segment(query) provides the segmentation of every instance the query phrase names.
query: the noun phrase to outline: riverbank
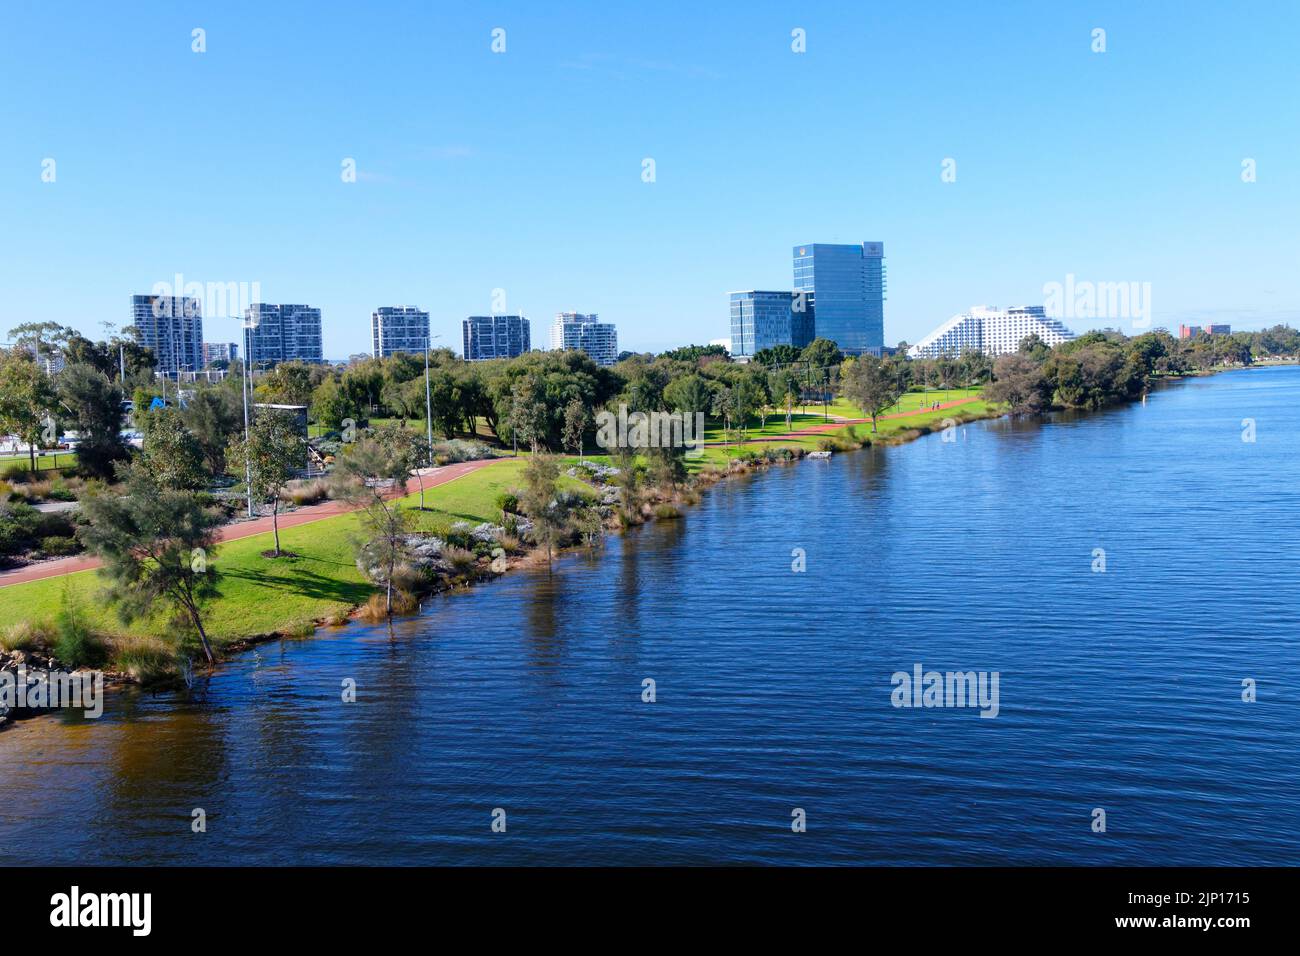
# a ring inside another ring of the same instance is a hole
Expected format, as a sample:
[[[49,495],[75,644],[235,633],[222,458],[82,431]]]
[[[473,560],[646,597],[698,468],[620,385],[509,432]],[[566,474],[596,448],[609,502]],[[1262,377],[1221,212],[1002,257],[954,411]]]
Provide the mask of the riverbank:
[[[358,515],[322,505],[320,512],[306,511],[295,521],[281,521],[282,558],[266,558],[271,534],[257,525],[230,525],[211,564],[221,575],[221,595],[207,607],[207,628],[217,652],[228,655],[270,640],[307,637],[322,628],[341,626],[359,615],[376,590],[356,566],[355,547],[361,532]],[[147,682],[176,676],[175,629],[162,613],[126,627],[97,595],[100,580],[86,559],[65,569],[49,565],[33,569],[33,578],[0,587],[0,619],[7,624],[0,642],[3,651],[46,652],[57,640],[57,624],[62,609],[73,606],[87,629],[103,642],[109,680]],[[820,416],[802,415],[795,430],[781,435],[783,416],[744,442],[706,446],[698,459],[688,459],[689,484],[677,489],[648,489],[631,518],[632,523],[679,517],[683,509],[698,501],[698,492],[732,475],[796,461],[813,450],[845,451],[872,443],[890,444],[911,440],[952,423],[959,424],[999,414],[982,401],[964,396],[959,407],[907,411],[879,419],[875,435],[862,421],[823,422]],[[500,523],[499,497],[520,487],[526,462],[524,457],[495,459],[487,466],[461,470],[450,479],[424,489],[425,511],[419,511],[419,488],[401,500],[417,517],[416,532],[442,534],[459,521],[473,526]],[[464,587],[539,561],[538,548],[519,547],[494,564],[482,558],[445,580],[446,588]],[[566,483],[602,494],[602,487],[565,477]],[[579,458],[561,457],[562,472],[579,463]],[[627,523],[626,513],[609,528]],[[586,460],[608,461],[598,455]]]

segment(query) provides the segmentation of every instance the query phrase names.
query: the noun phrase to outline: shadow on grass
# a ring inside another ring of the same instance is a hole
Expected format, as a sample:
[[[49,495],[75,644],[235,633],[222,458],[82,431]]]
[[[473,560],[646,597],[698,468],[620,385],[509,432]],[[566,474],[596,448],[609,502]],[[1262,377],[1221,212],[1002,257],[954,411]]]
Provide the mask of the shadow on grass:
[[[244,581],[263,589],[286,592],[314,599],[357,604],[364,603],[373,591],[372,587],[365,582],[347,581],[326,576],[299,566],[284,567],[283,573],[276,573],[277,568],[228,570],[223,573],[227,579]]]

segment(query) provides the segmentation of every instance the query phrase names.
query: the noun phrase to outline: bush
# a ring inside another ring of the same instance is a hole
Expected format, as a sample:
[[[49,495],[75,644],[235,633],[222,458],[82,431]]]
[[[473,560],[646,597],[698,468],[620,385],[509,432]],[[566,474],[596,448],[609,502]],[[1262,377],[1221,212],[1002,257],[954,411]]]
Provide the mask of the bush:
[[[59,557],[72,555],[81,552],[81,545],[74,536],[49,536],[41,539],[40,549],[43,554],[50,557]]]
[[[71,515],[66,512],[35,512],[36,516],[32,526],[32,534],[33,542],[48,537],[70,537],[75,535],[75,527]]]
[[[477,556],[472,550],[454,545],[449,544],[442,552],[442,558],[450,564],[454,570],[460,573],[464,573],[475,567],[477,560]]]
[[[175,652],[163,639],[151,637],[125,637],[114,640],[110,657],[112,669],[128,674],[133,679],[146,685],[176,678],[178,671]]]
[[[64,479],[60,478],[53,481],[45,496],[48,500],[55,501],[69,502],[77,500],[77,495]]]
[[[495,504],[503,515],[519,513],[519,499],[516,493],[509,492],[505,492],[498,495],[495,500]]]
[[[481,441],[454,439],[436,444],[432,448],[434,460],[439,464],[454,463],[478,460],[494,457],[495,453],[489,446]]]
[[[53,646],[53,656],[62,663],[76,668],[100,662],[104,656],[104,643],[90,628],[83,609],[65,588],[61,608],[56,616]]]
[[[360,617],[367,622],[374,623],[382,621],[387,618],[385,593],[377,593],[372,595],[360,611]],[[394,588],[392,599],[392,610],[394,615],[413,613],[418,607],[418,600],[410,593]]]
[[[297,506],[302,506],[318,503],[328,498],[330,489],[329,482],[323,478],[295,481],[288,486],[282,496]]]
[[[0,502],[0,555],[17,554],[32,547],[41,535],[38,531],[43,515],[26,503],[20,502]]]
[[[9,651],[18,650],[31,651],[48,647],[53,639],[54,629],[48,624],[29,621],[19,621],[0,631],[0,650]]]

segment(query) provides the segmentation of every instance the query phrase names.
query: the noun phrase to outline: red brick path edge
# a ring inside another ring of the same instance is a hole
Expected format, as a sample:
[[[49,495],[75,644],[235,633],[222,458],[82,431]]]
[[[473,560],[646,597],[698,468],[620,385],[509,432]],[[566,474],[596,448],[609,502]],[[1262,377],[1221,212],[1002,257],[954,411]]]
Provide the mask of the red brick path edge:
[[[75,556],[36,564],[0,572],[0,587],[4,587],[98,568],[102,563],[99,559],[88,556]],[[281,530],[341,515],[357,509],[345,502],[329,501],[315,505],[305,506],[281,515],[278,523]],[[444,484],[499,461],[510,460],[497,458],[459,463],[423,470],[425,490]],[[236,540],[272,531],[272,518],[268,516],[227,524],[219,529],[217,535],[220,542]],[[418,492],[418,480],[412,480],[407,487],[407,493]]]

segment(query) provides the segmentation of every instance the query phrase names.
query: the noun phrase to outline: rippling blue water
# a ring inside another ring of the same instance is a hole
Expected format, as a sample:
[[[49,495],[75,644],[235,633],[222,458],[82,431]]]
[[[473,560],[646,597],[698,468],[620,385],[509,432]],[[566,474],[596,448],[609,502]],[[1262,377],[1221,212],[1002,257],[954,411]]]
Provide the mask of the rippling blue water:
[[[1144,404],[1039,424],[1000,420],[962,427],[953,443],[932,435],[909,445],[836,456],[718,485],[680,522],[659,523],[557,564],[554,576],[521,574],[431,603],[421,616],[384,627],[350,627],[259,649],[231,663],[187,697],[120,694],[101,721],[30,720],[0,735],[0,859],[39,834],[39,862],[236,863],[453,863],[1300,864],[1297,552],[1300,528],[1300,368],[1225,373],[1156,390]],[[890,702],[892,672],[928,669],[1000,672],[1000,715],[987,720],[971,709],[895,709]],[[190,834],[192,808],[207,810],[208,832]],[[357,680],[358,702],[340,703],[341,680]],[[792,809],[806,810],[807,833],[791,833]],[[1242,679],[1257,680],[1258,702],[1242,702]],[[805,549],[807,573],[791,573],[793,548]],[[491,832],[491,811],[506,810],[507,833]],[[657,702],[641,702],[643,678],[656,681]],[[1106,811],[1107,833],[1092,833],[1092,810]],[[1242,442],[1244,418],[1256,420],[1257,441]],[[1106,573],[1093,573],[1095,548],[1105,549]]]

